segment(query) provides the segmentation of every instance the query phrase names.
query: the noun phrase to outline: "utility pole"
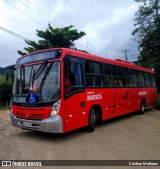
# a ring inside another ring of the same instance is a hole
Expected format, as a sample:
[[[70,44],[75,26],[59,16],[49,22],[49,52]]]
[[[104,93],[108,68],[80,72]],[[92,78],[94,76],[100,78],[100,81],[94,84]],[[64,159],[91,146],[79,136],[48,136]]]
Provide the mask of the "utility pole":
[[[122,52],[126,53],[125,54],[125,60],[128,61],[128,59],[127,52],[131,50],[123,50]]]

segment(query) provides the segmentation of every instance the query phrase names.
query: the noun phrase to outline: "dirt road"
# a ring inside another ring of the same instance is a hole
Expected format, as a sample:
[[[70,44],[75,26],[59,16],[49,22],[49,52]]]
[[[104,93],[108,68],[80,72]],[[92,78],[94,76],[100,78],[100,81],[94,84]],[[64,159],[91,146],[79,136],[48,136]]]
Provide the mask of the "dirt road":
[[[156,160],[160,159],[160,112],[154,110],[150,110],[143,115],[132,114],[112,120],[106,121],[100,125],[96,126],[95,132],[91,133],[87,133],[85,129],[81,129],[70,133],[64,134],[49,134],[19,129],[12,126],[10,120],[9,115],[9,111],[0,111],[0,159],[3,160],[11,159],[14,160],[40,160],[44,159],[49,160],[57,160],[61,159],[66,160],[106,160],[140,160]]]

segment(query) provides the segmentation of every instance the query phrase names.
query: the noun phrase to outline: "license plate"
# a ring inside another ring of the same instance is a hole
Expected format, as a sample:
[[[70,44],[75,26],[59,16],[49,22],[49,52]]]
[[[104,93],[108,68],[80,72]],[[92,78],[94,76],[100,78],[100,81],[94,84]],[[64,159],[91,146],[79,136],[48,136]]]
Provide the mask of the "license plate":
[[[24,122],[23,121],[22,126],[27,127],[32,127],[32,123],[27,122]]]

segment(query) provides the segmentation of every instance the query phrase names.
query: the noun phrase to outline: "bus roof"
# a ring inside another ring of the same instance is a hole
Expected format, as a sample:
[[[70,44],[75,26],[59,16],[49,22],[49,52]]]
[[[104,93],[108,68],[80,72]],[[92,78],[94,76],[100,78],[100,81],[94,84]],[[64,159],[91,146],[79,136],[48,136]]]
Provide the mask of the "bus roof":
[[[80,51],[67,48],[49,48],[51,49],[46,49],[33,52],[23,56],[21,57],[24,57],[28,55],[41,52],[45,51],[54,50],[63,50],[61,51],[68,55],[69,54],[73,56],[76,56],[82,58],[91,60],[101,62],[115,65],[120,66],[126,67],[129,68],[143,71],[152,73],[156,73],[154,71],[147,68],[142,67],[138,66],[133,63],[129,62],[119,59],[110,59],[103,57],[98,56],[88,53],[82,52]]]
[[[142,67],[138,66],[133,63],[125,61],[126,60],[116,59],[110,59],[103,57],[98,56],[83,52],[71,49],[69,49],[71,53],[71,55],[75,56],[79,56],[79,57],[87,59],[101,62],[115,65],[120,66],[126,67],[129,68],[143,71],[152,73],[156,73],[154,71],[147,68]]]

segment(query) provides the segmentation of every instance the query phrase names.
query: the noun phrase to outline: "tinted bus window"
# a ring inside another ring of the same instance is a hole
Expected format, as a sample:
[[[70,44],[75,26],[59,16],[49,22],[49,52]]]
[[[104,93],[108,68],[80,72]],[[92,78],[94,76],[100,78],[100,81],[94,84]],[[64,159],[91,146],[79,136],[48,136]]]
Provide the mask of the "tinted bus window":
[[[86,73],[98,74],[102,74],[102,65],[100,63],[92,62],[86,62]]]
[[[87,61],[85,66],[86,68],[86,74],[87,86],[91,87],[94,86],[100,87],[103,86],[103,80],[102,76],[103,78],[102,71],[102,64],[100,63]]]
[[[129,86],[129,76],[128,69],[126,68],[120,67],[118,68],[119,78],[119,85],[122,86]]]
[[[133,86],[138,86],[137,73],[137,71],[132,69],[129,70],[130,74],[130,86],[133,87],[131,86],[135,87]]]
[[[149,73],[145,73],[145,76],[146,86],[151,86],[151,82],[150,75]]]
[[[107,64],[105,64],[104,67],[104,86],[112,86],[112,82],[111,84],[112,80],[112,75],[111,70],[111,66]]]
[[[116,86],[115,87],[119,86],[118,75],[118,73],[117,66],[111,66],[112,78],[112,86]]]
[[[154,74],[150,74],[151,82],[151,86],[155,87],[156,85],[155,77]]]
[[[144,74],[144,72],[138,71],[138,78],[139,86],[146,86]]]

